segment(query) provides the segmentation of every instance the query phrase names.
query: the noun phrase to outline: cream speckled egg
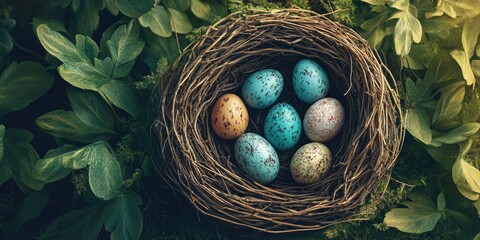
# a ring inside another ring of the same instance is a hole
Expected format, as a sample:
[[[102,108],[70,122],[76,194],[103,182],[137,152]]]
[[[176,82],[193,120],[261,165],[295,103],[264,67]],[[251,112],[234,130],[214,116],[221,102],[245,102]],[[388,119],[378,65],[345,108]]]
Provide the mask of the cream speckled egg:
[[[323,176],[327,173],[330,168],[332,164],[332,155],[328,147],[321,143],[313,142],[305,145],[298,149],[291,160],[290,167],[291,174],[294,180],[299,184],[305,185],[312,184],[321,180]]]
[[[329,97],[321,99],[310,106],[305,115],[303,121],[303,125],[306,136],[312,141],[319,142],[325,142],[330,140],[334,138],[340,131],[343,125],[345,118],[345,112],[343,107],[341,103],[337,100],[333,98]]]
[[[234,94],[225,94],[220,97],[216,102],[213,107],[211,115],[211,124],[215,133],[221,138],[229,140],[237,138],[245,132],[248,126],[249,117],[247,109],[241,98]]]

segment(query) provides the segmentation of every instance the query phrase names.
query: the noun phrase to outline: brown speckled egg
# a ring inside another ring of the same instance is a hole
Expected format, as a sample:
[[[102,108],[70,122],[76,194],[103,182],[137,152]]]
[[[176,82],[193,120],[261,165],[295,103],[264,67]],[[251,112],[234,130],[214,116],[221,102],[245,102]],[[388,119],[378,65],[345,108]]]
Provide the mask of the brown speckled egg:
[[[325,142],[330,140],[334,138],[340,131],[343,125],[345,117],[345,112],[343,107],[341,103],[337,100],[333,98],[329,97],[321,99],[310,106],[305,115],[303,121],[303,125],[306,136],[312,141],[319,142]]]
[[[312,184],[321,180],[322,178],[330,168],[332,164],[332,155],[328,147],[321,143],[313,142],[300,147],[294,155],[292,159],[290,164],[290,168],[291,174],[294,180],[299,184],[305,185]]]
[[[234,139],[238,137],[243,134],[246,130],[248,125],[249,118],[247,109],[241,98],[234,94],[225,94],[220,97],[215,103],[212,110],[211,117],[211,122],[214,132],[221,138],[229,140]]]

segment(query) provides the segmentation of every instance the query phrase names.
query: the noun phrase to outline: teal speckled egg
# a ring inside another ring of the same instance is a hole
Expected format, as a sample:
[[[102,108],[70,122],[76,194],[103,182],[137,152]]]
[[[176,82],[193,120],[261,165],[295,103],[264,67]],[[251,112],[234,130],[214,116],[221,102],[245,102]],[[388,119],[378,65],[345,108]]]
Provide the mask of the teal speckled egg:
[[[305,102],[310,104],[315,102],[320,99],[325,97],[329,89],[329,82],[328,77],[324,69],[318,64],[312,60],[308,59],[303,59],[297,63],[294,69],[293,76],[293,87],[294,91],[298,98]]]
[[[275,149],[280,150],[287,150],[291,148],[296,145],[299,140],[301,136],[302,131],[302,127],[301,120],[296,110],[290,105],[286,103],[278,103],[270,110],[265,120],[264,129],[265,138],[270,142]]]
[[[234,157],[239,168],[250,177],[262,184],[269,184],[275,179],[278,174],[280,166],[278,156],[276,152],[269,142],[260,135],[253,133],[246,133],[237,138],[234,148]]]
[[[265,69],[256,72],[249,76],[245,81],[242,86],[241,94],[244,101],[248,106],[257,109],[263,109],[273,104],[279,97],[282,91],[284,86],[284,82],[282,74],[278,71],[274,69]]]

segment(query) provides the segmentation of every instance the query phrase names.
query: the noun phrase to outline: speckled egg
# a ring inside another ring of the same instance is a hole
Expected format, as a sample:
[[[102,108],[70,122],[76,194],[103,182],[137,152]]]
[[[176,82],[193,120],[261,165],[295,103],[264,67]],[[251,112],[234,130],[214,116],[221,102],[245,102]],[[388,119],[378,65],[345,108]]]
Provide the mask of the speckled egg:
[[[320,99],[325,97],[329,89],[329,82],[328,77],[324,69],[318,64],[314,61],[309,59],[303,59],[297,63],[294,69],[293,76],[293,88],[295,93],[300,100],[309,104],[316,102]]]
[[[278,71],[274,69],[265,69],[256,72],[249,76],[245,81],[242,86],[241,95],[247,105],[255,109],[263,109],[273,104],[279,97],[282,91],[284,86],[284,82],[282,74]]]
[[[221,138],[229,140],[234,139],[243,134],[246,130],[248,125],[249,117],[247,109],[241,98],[234,94],[225,94],[220,97],[215,103],[212,109],[211,116],[211,124],[215,133]]]
[[[332,164],[332,155],[328,147],[321,143],[313,142],[305,145],[298,149],[291,160],[290,167],[291,174],[295,182],[299,184],[305,185],[312,184],[316,182],[320,181],[330,168]]]
[[[301,120],[296,110],[290,105],[286,103],[277,103],[269,112],[265,120],[264,129],[264,133],[265,137],[272,145],[275,149],[280,150],[287,150],[293,147],[299,140],[301,136],[302,129],[301,128]]]
[[[275,179],[278,174],[280,166],[278,156],[276,152],[269,142],[260,135],[253,133],[246,133],[237,138],[234,148],[234,157],[238,166],[242,171],[253,179],[263,184],[269,184]]]
[[[343,107],[341,103],[337,100],[333,98],[327,97],[329,98],[324,98],[316,102],[310,106],[305,115],[303,121],[303,125],[306,136],[312,141],[321,142],[325,142],[330,140],[336,136],[340,131],[343,125],[345,117],[345,112]]]

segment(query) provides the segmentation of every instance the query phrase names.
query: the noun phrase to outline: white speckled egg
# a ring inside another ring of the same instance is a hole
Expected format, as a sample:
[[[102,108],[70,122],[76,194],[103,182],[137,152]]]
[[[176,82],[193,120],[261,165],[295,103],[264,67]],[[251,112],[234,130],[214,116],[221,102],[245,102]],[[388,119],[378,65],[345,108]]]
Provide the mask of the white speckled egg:
[[[274,149],[266,139],[259,135],[254,133],[246,133],[237,138],[234,148],[234,157],[239,168],[245,173],[253,179],[263,184],[269,184],[275,179],[278,174],[280,166],[278,155]]]
[[[327,173],[330,168],[332,164],[332,155],[328,147],[321,143],[313,142],[300,147],[294,155],[290,164],[290,168],[291,174],[295,182],[299,184],[305,185],[312,184],[321,180],[323,176]]]
[[[334,138],[340,131],[343,125],[345,118],[345,112],[343,107],[341,103],[337,100],[333,98],[329,97],[330,98],[324,98],[316,102],[310,106],[305,115],[303,121],[303,125],[306,136],[312,141],[319,142],[325,142],[330,140]]]

